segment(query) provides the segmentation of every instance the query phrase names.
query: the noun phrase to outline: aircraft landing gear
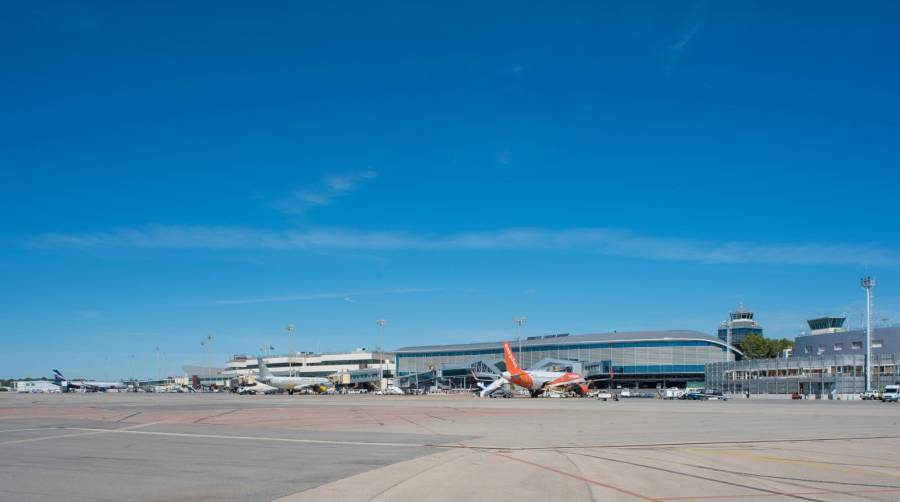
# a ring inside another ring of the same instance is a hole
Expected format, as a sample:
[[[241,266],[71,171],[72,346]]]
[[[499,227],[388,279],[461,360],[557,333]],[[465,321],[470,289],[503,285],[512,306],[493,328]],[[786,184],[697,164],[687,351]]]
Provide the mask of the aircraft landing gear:
[[[288,394],[291,395],[293,395],[294,392],[293,389],[289,389],[291,390],[288,390]]]

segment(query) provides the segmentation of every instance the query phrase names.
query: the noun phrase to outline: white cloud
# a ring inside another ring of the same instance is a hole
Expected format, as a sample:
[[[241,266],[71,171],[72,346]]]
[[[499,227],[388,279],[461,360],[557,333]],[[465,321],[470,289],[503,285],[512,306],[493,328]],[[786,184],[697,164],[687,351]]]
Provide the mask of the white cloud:
[[[684,49],[693,38],[696,34],[700,26],[700,22],[692,25],[686,30],[682,32],[679,38],[670,48],[671,52],[679,53],[684,50]]]
[[[690,25],[688,28],[681,32],[677,40],[668,47],[664,55],[664,65],[667,72],[672,71],[677,64],[680,58],[682,53],[697,33],[702,23],[699,21]]]
[[[290,196],[274,203],[272,207],[289,214],[300,214],[312,207],[329,205],[337,198],[348,195],[357,190],[361,182],[377,178],[377,172],[370,169],[362,171],[337,175],[330,175],[323,180],[320,186],[313,188],[299,189],[292,192]]]
[[[384,231],[365,231],[337,228],[322,228],[303,230],[273,230],[228,226],[152,225],[147,227],[81,234],[44,234],[28,241],[30,245],[47,248],[77,248],[96,249],[119,248],[202,249],[311,250],[344,249],[374,251],[404,250],[457,252],[491,250],[502,250],[514,252],[586,253],[654,260],[714,263],[756,263],[900,266],[900,255],[897,251],[870,246],[823,243],[775,244],[746,241],[712,241],[653,237],[610,228],[552,229],[516,228],[477,232],[463,232],[443,235]]]
[[[306,293],[266,297],[240,299],[220,300],[208,302],[211,305],[231,305],[285,302],[317,300],[340,299],[352,303],[357,303],[352,299],[355,297],[423,293],[441,291],[441,288],[396,288],[391,290],[335,293]]]

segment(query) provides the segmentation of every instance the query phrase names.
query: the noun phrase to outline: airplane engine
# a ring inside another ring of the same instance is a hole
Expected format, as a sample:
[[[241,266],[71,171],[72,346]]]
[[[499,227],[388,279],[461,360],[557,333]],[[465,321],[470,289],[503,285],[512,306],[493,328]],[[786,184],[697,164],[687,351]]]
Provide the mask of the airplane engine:
[[[575,393],[581,396],[585,395],[587,394],[589,390],[587,385],[583,383],[582,383],[574,385],[574,389]]]

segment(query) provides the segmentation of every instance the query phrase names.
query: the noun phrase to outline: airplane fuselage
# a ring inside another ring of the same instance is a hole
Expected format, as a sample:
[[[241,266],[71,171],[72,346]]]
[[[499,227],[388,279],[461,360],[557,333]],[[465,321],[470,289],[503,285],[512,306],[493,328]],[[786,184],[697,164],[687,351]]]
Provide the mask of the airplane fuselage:
[[[304,388],[317,387],[328,387],[332,385],[330,379],[319,377],[310,377],[273,376],[266,378],[257,377],[257,380],[265,384],[282,390],[286,390],[291,392],[295,390],[300,390]]]
[[[511,375],[503,375],[512,383],[533,392],[555,387],[566,386],[582,383],[586,380],[580,374],[569,372],[531,371],[524,371],[520,373]]]

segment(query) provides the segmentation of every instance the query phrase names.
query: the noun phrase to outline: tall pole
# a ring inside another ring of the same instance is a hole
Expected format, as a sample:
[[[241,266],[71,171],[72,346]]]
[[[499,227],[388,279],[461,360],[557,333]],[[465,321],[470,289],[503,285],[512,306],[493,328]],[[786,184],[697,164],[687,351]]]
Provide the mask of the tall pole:
[[[383,347],[384,349],[383,340],[383,327],[388,322],[384,319],[377,319],[376,322],[379,332],[379,358],[380,376],[379,387],[383,390],[385,389],[384,380],[384,360]]]
[[[730,314],[729,317],[726,321],[726,340],[725,361],[727,364],[730,360],[730,355],[731,347],[733,342],[732,321]]]
[[[514,316],[513,321],[517,327],[518,354],[518,363],[523,366],[524,365],[524,361],[522,356],[521,333],[523,325],[527,322],[527,317],[523,316],[515,317]]]
[[[206,343],[206,340],[201,340],[200,344],[201,350],[201,360],[199,364],[199,365],[203,365],[203,354]],[[200,381],[200,389],[202,392],[202,381]],[[203,375],[198,375],[198,379],[199,378]]]
[[[866,290],[866,391],[872,390],[872,329],[871,325],[872,317],[872,290],[875,286],[875,281],[871,276],[867,276],[860,279],[860,286]]]
[[[210,389],[212,384],[209,383],[211,379],[210,354],[211,344],[213,337],[211,334],[208,334],[206,340],[206,347],[207,351],[206,355],[207,377],[207,384]]]
[[[160,362],[159,364],[160,351],[159,346],[156,346],[155,350],[156,354],[156,375],[157,385],[159,385],[160,377]]]
[[[289,376],[293,376],[292,365],[292,360],[291,358],[293,354],[293,332],[295,328],[294,324],[288,324],[286,327],[289,337],[289,352],[288,356],[289,370]]]

